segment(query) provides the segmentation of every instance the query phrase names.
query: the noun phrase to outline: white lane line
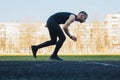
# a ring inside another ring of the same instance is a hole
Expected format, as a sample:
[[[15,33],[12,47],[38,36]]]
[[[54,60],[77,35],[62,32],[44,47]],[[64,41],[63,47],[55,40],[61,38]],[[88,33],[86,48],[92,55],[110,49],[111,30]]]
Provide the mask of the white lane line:
[[[99,65],[108,66],[120,68],[120,66],[118,65],[111,64],[107,63],[99,62],[88,62],[85,64],[95,64]]]

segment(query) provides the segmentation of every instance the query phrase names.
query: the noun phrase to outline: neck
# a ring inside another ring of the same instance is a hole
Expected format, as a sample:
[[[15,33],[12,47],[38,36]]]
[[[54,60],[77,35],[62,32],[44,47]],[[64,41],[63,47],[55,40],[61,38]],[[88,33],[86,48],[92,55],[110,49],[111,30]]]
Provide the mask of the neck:
[[[78,21],[78,16],[77,14],[75,20]]]

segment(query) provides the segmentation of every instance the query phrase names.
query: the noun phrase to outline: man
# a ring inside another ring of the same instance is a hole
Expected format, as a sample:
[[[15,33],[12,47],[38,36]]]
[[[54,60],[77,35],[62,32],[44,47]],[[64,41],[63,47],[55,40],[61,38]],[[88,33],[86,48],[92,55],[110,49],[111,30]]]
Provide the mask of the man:
[[[66,33],[68,37],[74,41],[77,41],[77,38],[75,36],[71,35],[68,28],[72,22],[73,23],[75,21],[77,21],[81,23],[85,22],[85,20],[86,20],[88,16],[86,12],[84,11],[82,11],[80,12],[76,15],[72,13],[66,12],[59,12],[49,17],[49,19],[47,21],[46,27],[48,28],[51,40],[50,40],[38,45],[33,45],[31,46],[33,55],[36,59],[36,57],[38,49],[52,45],[56,45],[56,46],[53,53],[50,57],[51,60],[64,60],[57,56],[59,55],[57,54],[59,50],[62,46],[64,42],[66,39],[66,38],[61,28],[60,29],[60,24],[64,24],[63,27],[64,32]],[[58,36],[59,40],[57,42],[57,38]]]

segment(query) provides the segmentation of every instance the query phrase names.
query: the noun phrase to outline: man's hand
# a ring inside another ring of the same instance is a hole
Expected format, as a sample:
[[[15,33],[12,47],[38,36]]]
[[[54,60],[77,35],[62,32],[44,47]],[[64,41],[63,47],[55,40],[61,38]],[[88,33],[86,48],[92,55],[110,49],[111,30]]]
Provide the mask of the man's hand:
[[[77,41],[77,38],[75,36],[71,35],[70,37],[73,41]]]

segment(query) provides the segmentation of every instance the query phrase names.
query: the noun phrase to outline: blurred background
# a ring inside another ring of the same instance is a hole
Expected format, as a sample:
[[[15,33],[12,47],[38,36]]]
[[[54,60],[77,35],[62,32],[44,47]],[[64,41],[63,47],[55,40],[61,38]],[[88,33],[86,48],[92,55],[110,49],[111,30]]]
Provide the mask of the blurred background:
[[[13,0],[1,0],[0,7],[0,54],[3,55],[13,54],[18,55],[32,55],[30,46],[35,44],[36,45],[50,39],[48,31],[44,26],[45,25],[48,18],[48,17],[57,12],[71,12],[76,14],[81,11],[86,11],[88,14],[88,18],[85,23],[81,24],[77,22],[72,23],[70,26],[70,32],[78,37],[77,42],[74,42],[67,37],[68,38],[61,49],[59,53],[65,55],[104,55],[119,55],[120,51],[120,7],[119,5],[120,1],[108,0],[100,0],[96,2],[96,0],[72,0],[68,1],[62,0],[57,1],[55,0],[50,1],[48,0],[19,0],[21,1]],[[55,46],[49,46],[51,47],[44,48],[39,50],[38,53],[41,55],[47,55],[51,54]]]

